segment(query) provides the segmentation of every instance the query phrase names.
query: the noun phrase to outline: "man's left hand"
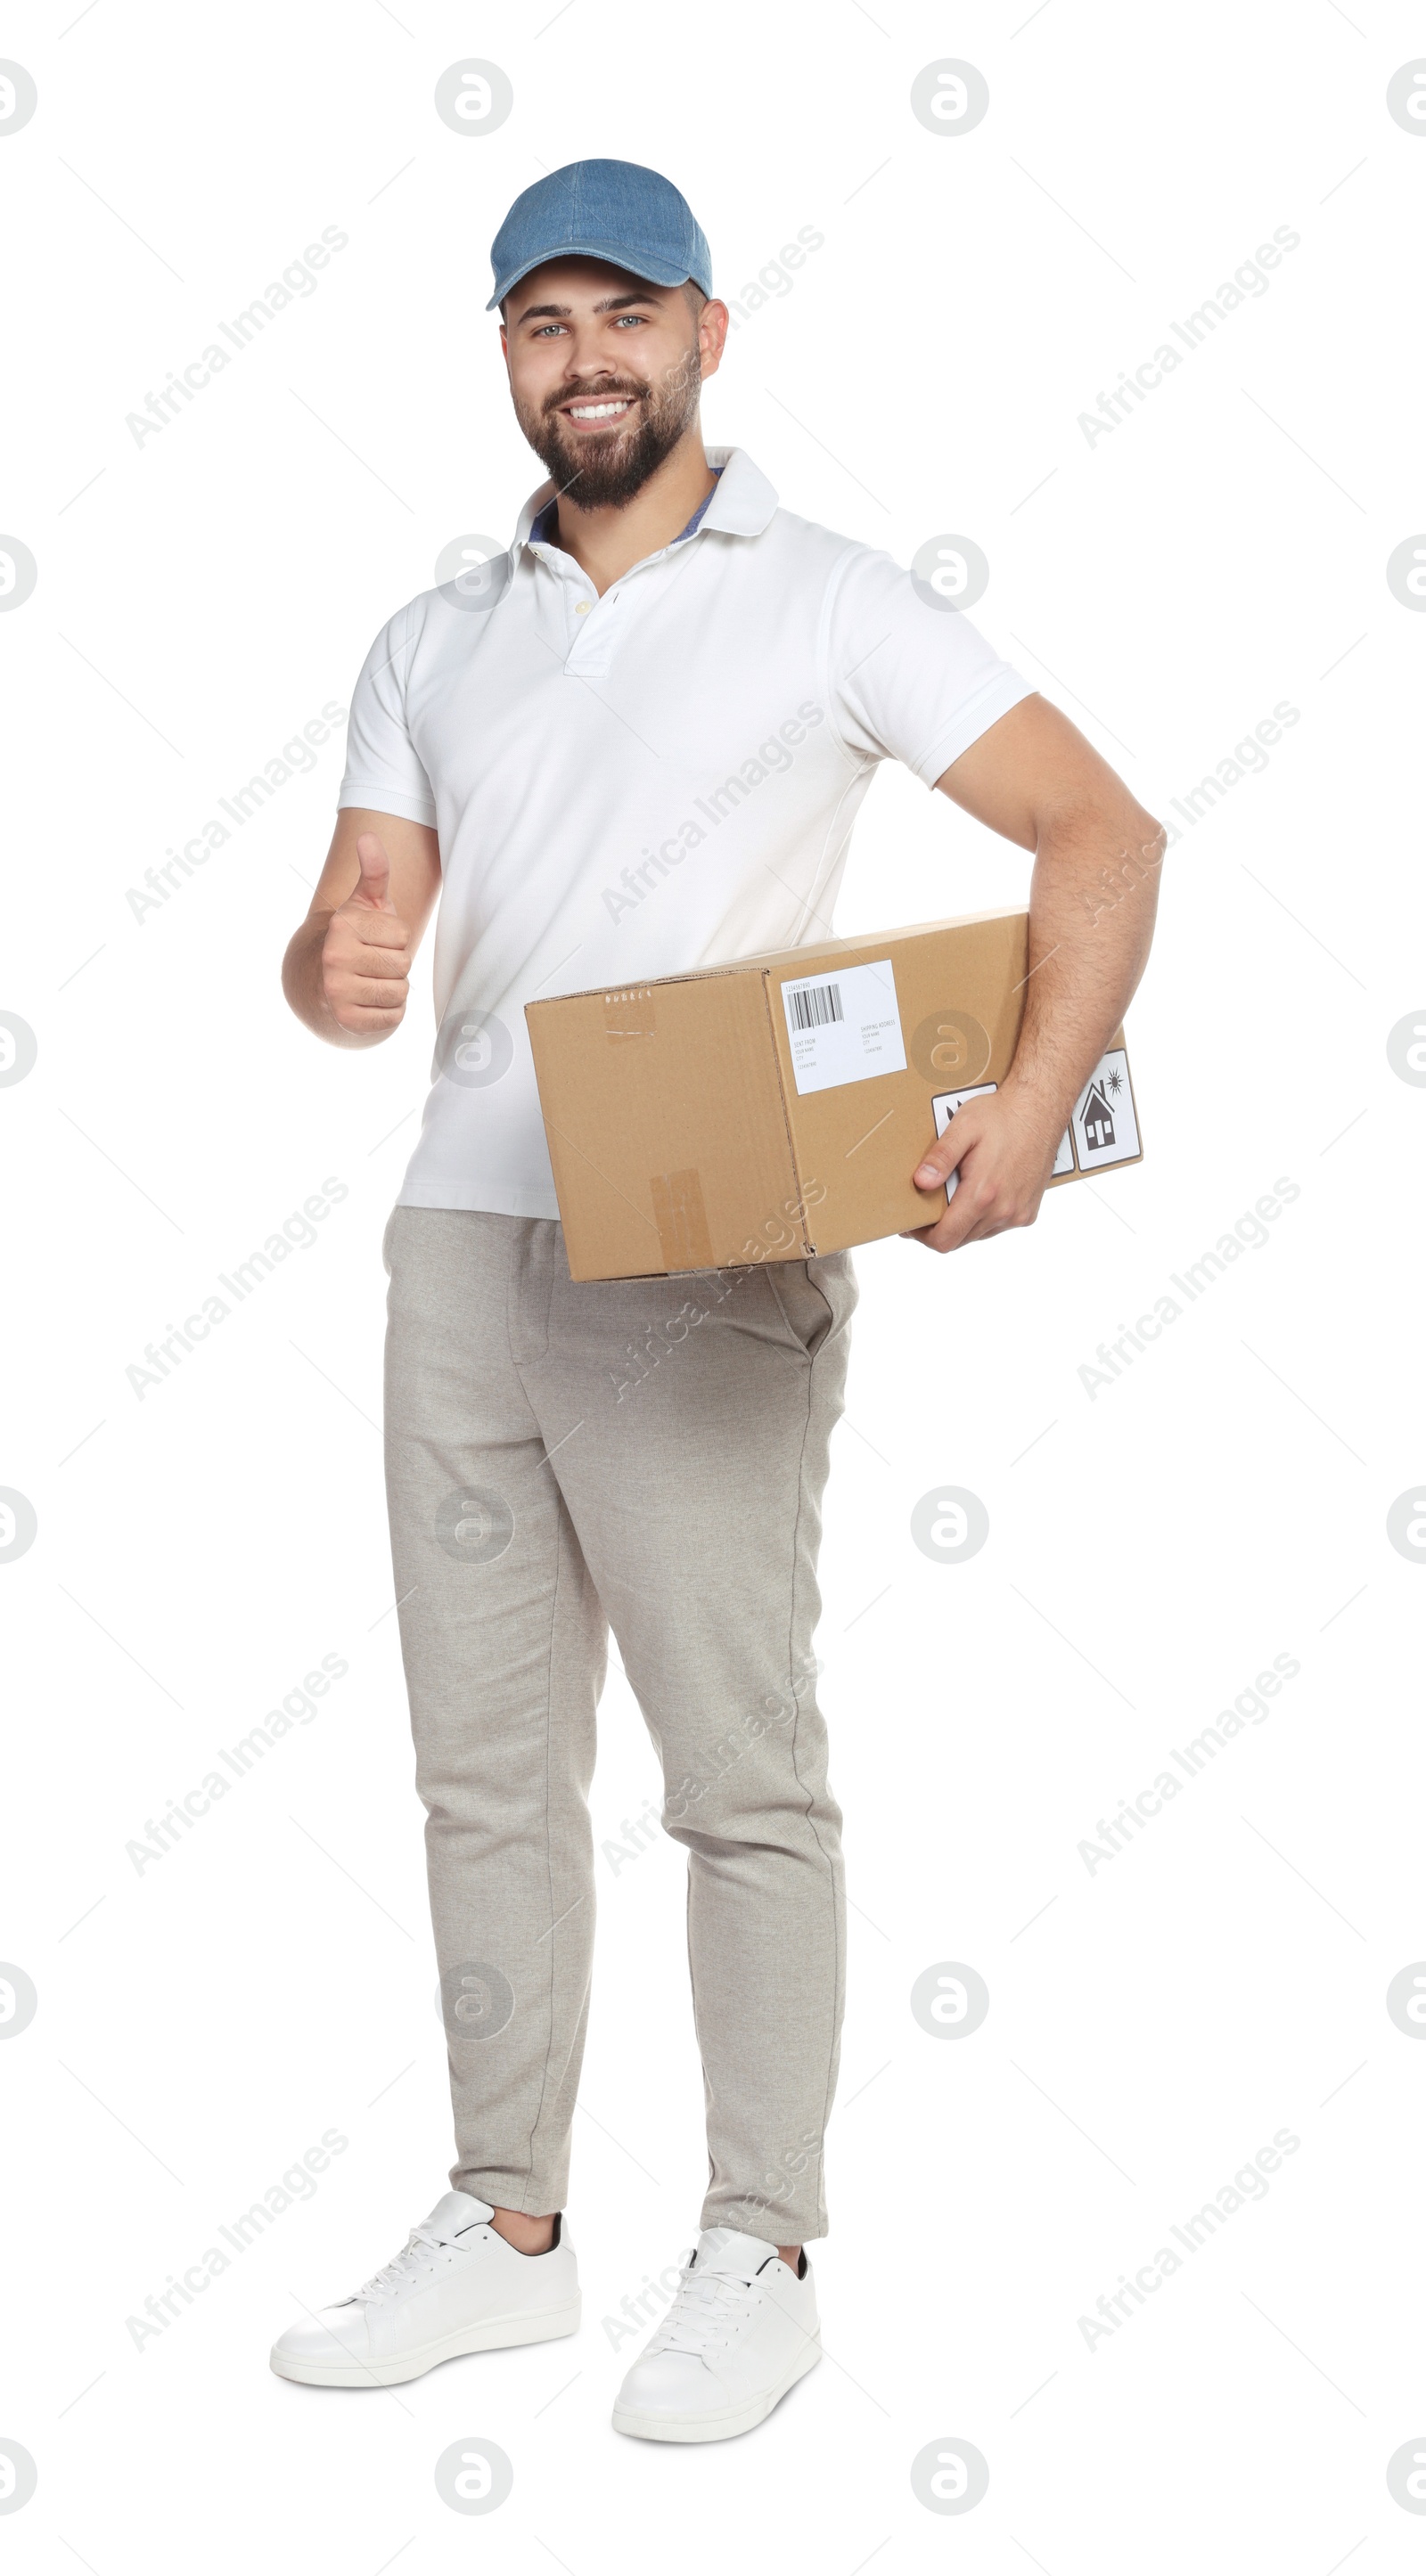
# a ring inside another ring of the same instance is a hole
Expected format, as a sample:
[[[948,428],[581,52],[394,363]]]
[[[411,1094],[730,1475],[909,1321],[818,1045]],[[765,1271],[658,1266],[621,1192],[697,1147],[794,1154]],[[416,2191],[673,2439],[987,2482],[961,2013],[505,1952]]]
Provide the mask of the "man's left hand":
[[[943,1253],[1035,1221],[1066,1123],[1064,1115],[1048,1116],[1043,1104],[1018,1094],[1007,1084],[991,1094],[966,1102],[953,1116],[944,1135],[930,1147],[912,1176],[917,1189],[944,1186],[953,1170],[959,1177],[946,1210],[936,1221],[905,1236]]]

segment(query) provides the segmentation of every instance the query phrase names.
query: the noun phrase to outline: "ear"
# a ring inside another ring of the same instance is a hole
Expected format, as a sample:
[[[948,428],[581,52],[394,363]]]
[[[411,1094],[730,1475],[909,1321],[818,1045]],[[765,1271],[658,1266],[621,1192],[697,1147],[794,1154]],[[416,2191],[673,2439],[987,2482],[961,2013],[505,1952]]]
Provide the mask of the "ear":
[[[705,380],[717,371],[723,356],[731,317],[727,305],[718,299],[710,298],[703,304],[698,321],[698,340],[702,376]]]

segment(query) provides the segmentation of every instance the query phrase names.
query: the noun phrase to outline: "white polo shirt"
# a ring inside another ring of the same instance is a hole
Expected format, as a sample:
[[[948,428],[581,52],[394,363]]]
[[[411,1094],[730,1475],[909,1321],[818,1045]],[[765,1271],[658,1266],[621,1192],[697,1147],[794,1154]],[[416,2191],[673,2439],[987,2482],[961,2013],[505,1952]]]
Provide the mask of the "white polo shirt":
[[[558,1213],[523,1010],[536,997],[638,981],[828,937],[854,819],[879,761],[897,758],[929,786],[1030,688],[961,614],[928,605],[891,557],[790,513],[743,450],[711,449],[721,479],[694,529],[625,573],[600,599],[572,556],[529,535],[554,486],[546,481],[522,509],[509,559],[496,564],[489,609],[459,605],[455,587],[426,591],[391,619],[374,643],[354,691],[340,807],[366,807],[436,827],[443,875],[433,961],[438,1040],[423,1125],[399,1203],[554,1218]]]

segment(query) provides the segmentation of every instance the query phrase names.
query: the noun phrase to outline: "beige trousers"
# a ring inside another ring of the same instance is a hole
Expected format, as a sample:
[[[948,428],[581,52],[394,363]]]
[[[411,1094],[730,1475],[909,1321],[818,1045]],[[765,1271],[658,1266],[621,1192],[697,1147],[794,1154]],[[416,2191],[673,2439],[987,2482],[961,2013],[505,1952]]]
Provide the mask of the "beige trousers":
[[[840,1814],[828,1788],[826,1731],[814,1690],[815,1569],[829,1436],[840,1410],[855,1282],[847,1256],[638,1282],[571,1283],[559,1225],[550,1220],[398,1207],[388,1226],[387,1468],[394,1568],[447,2032],[458,2158],[451,2183],[496,2204],[538,2214],[563,2207],[591,1980],[595,1905],[589,1791],[609,1626],[662,1764],[665,1829],[688,1851],[688,1950],[706,2094],[710,2181],[702,2219],[786,2244],[826,2233],[821,2144],[835,2084],[845,1977]]]

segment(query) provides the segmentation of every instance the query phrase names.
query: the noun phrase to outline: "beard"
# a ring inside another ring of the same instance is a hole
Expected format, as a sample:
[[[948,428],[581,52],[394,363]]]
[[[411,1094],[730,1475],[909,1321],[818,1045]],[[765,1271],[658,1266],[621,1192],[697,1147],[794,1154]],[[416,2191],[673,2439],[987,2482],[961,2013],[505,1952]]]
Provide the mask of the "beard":
[[[566,491],[577,506],[587,509],[626,506],[653,476],[696,418],[701,390],[699,353],[695,342],[657,385],[632,377],[620,381],[612,376],[593,384],[563,389],[539,411],[516,404],[520,427],[562,496]],[[592,402],[627,397],[634,406],[623,420],[604,432],[578,432],[565,424],[561,406],[575,400]]]

